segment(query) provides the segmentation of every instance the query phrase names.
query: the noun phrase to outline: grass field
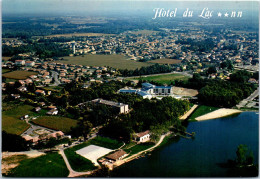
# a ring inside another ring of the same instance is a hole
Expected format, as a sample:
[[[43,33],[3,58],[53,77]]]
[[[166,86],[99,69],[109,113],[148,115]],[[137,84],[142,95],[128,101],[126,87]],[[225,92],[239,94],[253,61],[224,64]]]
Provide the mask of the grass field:
[[[9,69],[3,69],[2,67],[2,74],[12,71]]]
[[[41,116],[34,120],[33,119],[33,123],[34,123],[41,126],[52,129],[56,130],[60,130],[64,132],[65,133],[69,132],[71,127],[75,127],[77,125],[77,121],[69,118],[57,116]]]
[[[57,153],[50,153],[43,156],[38,157],[29,159],[23,160],[18,167],[14,168],[8,176],[11,177],[67,177],[69,173],[69,172],[61,155]]]
[[[6,73],[1,76],[3,76],[7,78],[15,79],[19,80],[23,80],[27,78],[31,75],[35,75],[37,74],[36,72],[22,71],[11,71],[13,72]]]
[[[132,60],[128,60],[122,55],[98,55],[88,54],[83,57],[82,56],[66,57],[62,57],[66,60],[59,61],[57,62],[68,64],[74,64],[92,66],[109,66],[114,68],[125,69],[132,69],[140,68],[143,66],[148,66],[152,65],[152,64],[141,62],[134,61]]]
[[[182,80],[187,80],[189,77],[179,74],[165,74],[161,75],[157,75],[144,77],[127,78],[130,80],[140,80],[140,79],[149,81],[153,81],[163,84],[167,84],[169,85],[172,81],[177,79]]]
[[[128,153],[130,152],[129,156],[130,156],[139,152],[147,149],[155,145],[156,144],[152,143],[148,142],[150,143],[143,143],[139,144],[127,149],[124,150]]]
[[[2,57],[3,62],[4,61],[7,61],[11,59],[13,57],[9,57],[5,56],[6,57]]]
[[[151,63],[166,64],[176,64],[181,63],[181,60],[173,59],[159,59],[155,60],[152,60],[147,63]]]
[[[191,115],[189,118],[189,120],[195,121],[195,117],[196,118],[203,115],[208,113],[211,112],[215,111],[216,110],[220,108],[210,106],[200,105],[199,108],[198,106],[196,110],[195,108],[195,110]]]
[[[64,151],[67,158],[73,170],[81,172],[86,171],[88,171],[96,169],[96,168],[93,163],[89,160],[81,156],[75,152],[72,148],[69,148]]]
[[[110,36],[115,34],[110,34],[96,33],[71,33],[67,34],[59,34],[49,35],[45,37],[69,37],[78,36],[76,37],[84,36],[88,37],[95,36]]]
[[[11,108],[8,110],[2,112],[2,130],[5,130],[6,132],[19,135],[29,128],[29,124],[28,124],[24,121],[20,120],[20,116],[21,117],[26,114],[30,115],[34,113],[31,111],[33,108],[32,106],[26,105],[21,105],[23,106],[19,106]]]

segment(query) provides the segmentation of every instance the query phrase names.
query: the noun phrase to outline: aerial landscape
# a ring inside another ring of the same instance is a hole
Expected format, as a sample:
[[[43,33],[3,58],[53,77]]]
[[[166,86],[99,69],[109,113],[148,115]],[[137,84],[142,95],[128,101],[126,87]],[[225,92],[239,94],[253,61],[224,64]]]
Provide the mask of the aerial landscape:
[[[2,153],[1,172],[4,177],[189,177],[258,177],[259,171],[259,1],[225,1],[219,2],[194,1],[180,1],[92,0],[2,0],[2,93],[1,114],[2,124]]]

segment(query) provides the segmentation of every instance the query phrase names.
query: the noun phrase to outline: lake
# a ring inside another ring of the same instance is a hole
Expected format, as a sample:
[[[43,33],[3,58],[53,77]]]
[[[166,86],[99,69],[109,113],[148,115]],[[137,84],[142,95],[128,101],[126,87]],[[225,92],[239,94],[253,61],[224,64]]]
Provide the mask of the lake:
[[[195,139],[187,139],[178,137],[170,139],[164,144],[155,150],[151,152],[151,154],[123,165],[113,170],[112,175],[114,177],[223,177],[227,176],[227,169],[222,166],[230,159],[235,159],[237,146],[241,144],[246,144],[250,150],[252,150],[254,155],[255,163],[258,163],[258,140],[259,142],[258,129],[259,125],[258,118],[258,113],[252,112],[244,112],[230,117],[229,117],[197,122],[190,122],[187,127],[187,132],[196,132]]]

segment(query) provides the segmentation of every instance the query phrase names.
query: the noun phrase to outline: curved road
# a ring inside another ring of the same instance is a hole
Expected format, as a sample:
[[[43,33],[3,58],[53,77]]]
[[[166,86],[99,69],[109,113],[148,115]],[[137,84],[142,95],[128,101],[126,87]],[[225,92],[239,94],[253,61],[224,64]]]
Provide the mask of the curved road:
[[[69,171],[69,173],[68,177],[75,177],[83,175],[88,175],[92,173],[93,171],[84,172],[80,172],[74,171],[71,167],[65,154],[63,149],[60,149],[60,153],[62,156]]]

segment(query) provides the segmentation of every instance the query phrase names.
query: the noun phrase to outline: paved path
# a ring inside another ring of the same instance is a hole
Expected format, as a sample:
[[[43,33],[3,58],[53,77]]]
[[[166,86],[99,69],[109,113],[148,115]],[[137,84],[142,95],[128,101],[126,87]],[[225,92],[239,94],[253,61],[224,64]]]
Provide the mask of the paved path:
[[[245,99],[244,99],[237,105],[235,106],[239,108],[245,107],[247,103],[251,101],[259,95],[259,86],[250,96]]]
[[[69,171],[69,173],[68,177],[75,177],[83,175],[88,175],[92,173],[93,171],[84,172],[80,172],[74,171],[71,167],[65,154],[63,149],[60,149],[60,153],[62,156]]]
[[[198,105],[194,105],[189,111],[182,116],[181,115],[180,120],[184,120],[188,118],[186,117],[189,117],[192,112],[198,107]]]
[[[122,165],[122,164],[130,161],[134,159],[138,156],[143,153],[151,150],[155,148],[161,144],[164,138],[170,134],[170,132],[169,132],[166,134],[161,136],[158,142],[153,146],[143,151],[139,152],[138,153],[131,156],[125,159],[121,160],[120,160],[117,162],[113,164],[116,166]]]

